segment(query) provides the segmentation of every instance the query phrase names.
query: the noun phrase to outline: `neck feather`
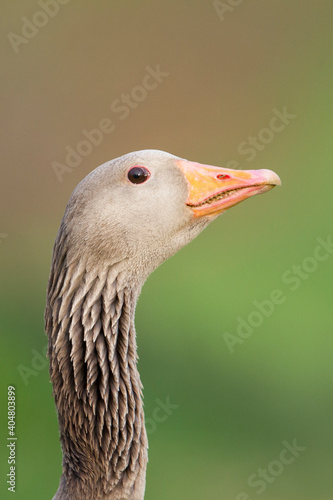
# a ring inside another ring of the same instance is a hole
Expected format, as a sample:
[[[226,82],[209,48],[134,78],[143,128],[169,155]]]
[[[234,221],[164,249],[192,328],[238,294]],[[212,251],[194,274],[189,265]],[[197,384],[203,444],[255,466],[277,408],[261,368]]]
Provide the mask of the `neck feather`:
[[[66,255],[55,252],[49,281],[47,305],[45,316],[49,345],[50,373],[58,415],[63,457],[63,473],[56,499],[97,498],[141,500],[144,494],[147,453],[147,444],[142,399],[142,386],[137,368],[136,339],[134,320],[135,307],[139,290],[129,284],[123,262],[105,267],[100,270],[88,270],[82,259],[67,263]]]

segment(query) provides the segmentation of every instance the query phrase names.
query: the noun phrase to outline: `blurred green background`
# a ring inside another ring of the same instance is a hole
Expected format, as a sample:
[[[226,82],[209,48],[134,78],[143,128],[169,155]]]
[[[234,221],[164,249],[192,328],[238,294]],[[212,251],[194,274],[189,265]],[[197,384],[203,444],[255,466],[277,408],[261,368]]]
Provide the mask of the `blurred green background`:
[[[333,125],[332,85],[333,5],[329,0],[225,2],[184,1],[67,2],[32,37],[21,40],[25,18],[43,24],[40,4],[32,0],[2,4],[1,39],[1,188],[0,239],[1,279],[1,397],[0,498],[13,498],[7,490],[6,405],[7,385],[15,385],[17,397],[17,499],[50,499],[57,489],[61,471],[61,457],[56,416],[44,353],[43,313],[52,246],[68,197],[78,182],[95,167],[109,159],[137,149],[156,148],[202,163],[225,166],[233,159],[242,168],[271,168],[282,177],[283,187],[252,199],[224,214],[187,247],[153,273],[143,290],[137,310],[136,323],[147,420],[151,426],[146,499],[275,500],[329,500],[333,498],[332,301],[332,253],[324,262],[312,259],[318,238],[332,237]],[[51,165],[55,160],[64,164],[67,146],[74,148],[84,137],[81,131],[94,129],[105,116],[114,122],[114,130],[59,182]],[[281,289],[285,301],[262,319],[249,336],[229,350],[224,333],[237,335],[238,318],[254,321],[255,302],[268,299],[274,289]],[[170,74],[123,118],[109,106],[141,84],[149,66]],[[283,442],[294,442],[305,448],[292,464],[279,466]],[[278,133],[265,132],[276,109],[296,116]],[[165,399],[178,406],[164,422],[152,425],[154,410]],[[263,138],[252,162],[241,145],[250,136]],[[247,480],[268,467],[269,473],[262,493]],[[303,273],[296,290],[285,279],[295,275],[296,264]]]

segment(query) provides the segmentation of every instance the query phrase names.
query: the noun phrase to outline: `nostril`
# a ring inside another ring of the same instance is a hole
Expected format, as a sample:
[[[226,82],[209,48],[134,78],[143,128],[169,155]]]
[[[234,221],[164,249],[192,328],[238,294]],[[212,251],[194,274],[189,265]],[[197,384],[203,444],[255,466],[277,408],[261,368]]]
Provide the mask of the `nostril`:
[[[226,174],[219,174],[218,176],[217,174],[217,179],[221,180],[225,180],[230,179],[230,176]]]

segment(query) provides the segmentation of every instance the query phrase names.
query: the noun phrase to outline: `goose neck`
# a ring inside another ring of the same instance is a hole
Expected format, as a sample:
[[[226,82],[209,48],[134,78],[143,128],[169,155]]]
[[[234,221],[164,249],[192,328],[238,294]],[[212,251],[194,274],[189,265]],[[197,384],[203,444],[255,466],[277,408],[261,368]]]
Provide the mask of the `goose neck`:
[[[80,263],[70,266],[63,266],[55,276],[50,276],[46,314],[46,328],[49,338],[50,373],[58,415],[63,456],[63,474],[58,492],[68,496],[59,496],[54,498],[130,498],[134,500],[143,498],[147,457],[147,444],[142,399],[142,387],[137,367],[137,352],[134,315],[139,289],[125,271],[123,265],[107,267],[100,271],[93,270],[89,271]]]

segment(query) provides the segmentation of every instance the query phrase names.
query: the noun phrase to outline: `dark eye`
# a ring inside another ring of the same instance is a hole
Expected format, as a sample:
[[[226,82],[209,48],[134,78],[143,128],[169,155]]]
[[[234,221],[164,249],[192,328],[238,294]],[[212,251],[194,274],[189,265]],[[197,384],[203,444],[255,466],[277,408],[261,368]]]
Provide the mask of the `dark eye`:
[[[134,184],[139,184],[144,182],[150,177],[150,173],[149,170],[144,167],[140,166],[133,166],[128,172],[128,179]]]

